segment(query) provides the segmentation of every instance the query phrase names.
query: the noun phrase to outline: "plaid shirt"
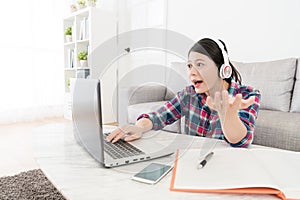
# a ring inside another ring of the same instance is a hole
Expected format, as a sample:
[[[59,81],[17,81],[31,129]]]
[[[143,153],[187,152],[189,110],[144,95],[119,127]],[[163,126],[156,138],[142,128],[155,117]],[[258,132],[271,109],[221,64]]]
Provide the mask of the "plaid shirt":
[[[138,117],[138,119],[143,118],[148,118],[152,121],[154,130],[160,130],[165,126],[171,124],[184,117],[182,120],[185,124],[184,129],[185,134],[197,136],[209,137],[226,140],[231,146],[238,147],[247,147],[252,143],[255,124],[259,109],[259,101],[261,97],[259,91],[252,88],[253,87],[239,85],[237,82],[232,81],[228,91],[229,95],[236,96],[236,94],[241,93],[243,100],[255,95],[255,103],[248,107],[249,108],[239,110],[238,113],[240,119],[247,129],[247,134],[240,142],[233,144],[228,142],[223,133],[219,117],[217,111],[211,111],[206,103],[207,96],[204,94],[198,94],[192,85],[187,87],[181,91],[172,99],[164,104],[158,111],[147,114],[143,114]]]

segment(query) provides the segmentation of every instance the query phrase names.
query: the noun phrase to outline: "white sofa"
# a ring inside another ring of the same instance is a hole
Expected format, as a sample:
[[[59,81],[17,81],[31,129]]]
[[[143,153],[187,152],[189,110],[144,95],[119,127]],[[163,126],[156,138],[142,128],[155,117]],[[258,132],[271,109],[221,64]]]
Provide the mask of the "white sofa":
[[[265,62],[248,63],[238,62],[232,62],[236,66],[242,76],[242,83],[246,85],[250,85],[260,90],[262,96],[260,109],[255,130],[253,143],[267,146],[296,151],[300,151],[300,64],[300,58],[290,58],[280,60]],[[123,123],[135,123],[137,117],[141,114],[157,110],[163,103],[173,97],[174,93],[169,90],[167,86],[157,85],[144,85],[140,87],[134,87],[129,90],[125,90],[122,96],[122,101],[126,102],[122,108],[125,113],[122,113],[123,117]],[[174,124],[165,127],[165,130],[181,133],[181,129],[180,120]],[[178,87],[184,88],[184,85]]]

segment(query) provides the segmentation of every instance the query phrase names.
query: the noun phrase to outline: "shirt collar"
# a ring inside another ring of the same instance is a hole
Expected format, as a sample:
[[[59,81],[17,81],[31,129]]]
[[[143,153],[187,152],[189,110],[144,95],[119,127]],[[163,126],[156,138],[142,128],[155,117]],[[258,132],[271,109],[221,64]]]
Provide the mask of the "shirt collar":
[[[200,99],[202,104],[204,105],[206,101],[207,96],[205,95],[207,94],[201,93],[203,94],[196,93],[195,88],[192,84],[191,88],[192,88],[191,92],[192,96]]]

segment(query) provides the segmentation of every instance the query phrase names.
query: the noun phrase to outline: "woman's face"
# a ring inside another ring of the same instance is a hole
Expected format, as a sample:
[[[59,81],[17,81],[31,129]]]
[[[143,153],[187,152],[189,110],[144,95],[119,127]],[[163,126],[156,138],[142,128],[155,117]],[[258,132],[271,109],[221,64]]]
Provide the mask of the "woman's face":
[[[187,64],[189,73],[189,77],[197,93],[206,93],[208,96],[210,93],[210,91],[214,90],[220,86],[222,85],[222,79],[219,78],[218,73],[218,69],[214,61],[207,56],[203,54],[196,52],[191,51],[188,58],[188,62]]]

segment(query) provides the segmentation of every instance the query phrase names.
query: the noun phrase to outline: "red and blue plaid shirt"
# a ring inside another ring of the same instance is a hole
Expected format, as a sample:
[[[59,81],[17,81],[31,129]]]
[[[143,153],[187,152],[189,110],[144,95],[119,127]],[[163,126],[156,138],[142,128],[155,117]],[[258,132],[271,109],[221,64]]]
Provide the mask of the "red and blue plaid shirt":
[[[192,85],[187,87],[181,91],[172,99],[164,104],[158,111],[141,115],[137,118],[148,118],[152,121],[154,130],[159,130],[168,125],[184,117],[184,133],[189,135],[209,137],[226,140],[231,146],[238,147],[247,147],[252,143],[254,130],[259,108],[259,103],[261,96],[258,90],[253,89],[252,87],[240,85],[233,80],[228,90],[229,95],[236,96],[236,94],[241,93],[243,99],[247,99],[252,96],[255,96],[255,102],[250,106],[248,108],[239,110],[238,114],[241,120],[247,129],[247,134],[240,142],[233,144],[228,142],[223,133],[219,117],[217,111],[213,110],[211,111],[206,103],[207,96],[204,94],[198,94]]]

